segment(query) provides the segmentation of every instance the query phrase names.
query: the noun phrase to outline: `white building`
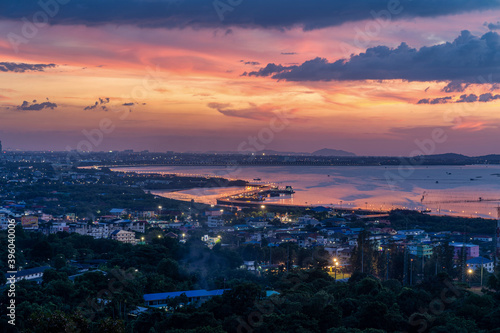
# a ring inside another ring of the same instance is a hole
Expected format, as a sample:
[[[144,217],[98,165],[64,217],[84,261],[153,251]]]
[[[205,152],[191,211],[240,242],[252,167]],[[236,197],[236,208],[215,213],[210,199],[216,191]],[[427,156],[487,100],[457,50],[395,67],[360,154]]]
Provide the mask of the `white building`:
[[[45,266],[41,267],[38,267],[19,271],[13,274],[8,274],[10,273],[5,274],[5,275],[7,279],[7,284],[14,282],[17,282],[21,280],[37,280],[38,278],[38,282],[40,282],[42,277],[43,277],[44,271],[51,268],[50,266]],[[11,276],[15,280],[13,281],[12,282]]]
[[[224,220],[220,218],[212,216],[209,216],[208,219],[207,224],[209,228],[213,228],[222,227],[224,226]]]
[[[135,244],[138,242],[135,238],[135,234],[136,233],[122,230],[115,230],[110,234],[110,238],[124,243]]]
[[[467,267],[475,271],[479,269],[480,270],[482,265],[484,271],[485,270],[490,273],[494,273],[494,264],[493,260],[481,257],[477,257],[467,260]]]

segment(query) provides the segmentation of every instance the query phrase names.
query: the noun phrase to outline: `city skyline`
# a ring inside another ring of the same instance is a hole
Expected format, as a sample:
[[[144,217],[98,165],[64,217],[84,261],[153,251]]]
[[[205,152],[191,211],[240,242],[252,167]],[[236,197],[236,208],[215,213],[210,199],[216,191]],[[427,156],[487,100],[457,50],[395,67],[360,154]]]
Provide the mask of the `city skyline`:
[[[496,145],[499,117],[496,111],[500,37],[497,33],[500,10],[498,1],[445,1],[439,9],[432,2],[384,1],[324,4],[321,0],[303,7],[298,1],[266,3],[259,1],[206,2],[150,1],[145,3],[109,1],[103,4],[96,1],[81,3],[54,0],[9,8],[0,15],[1,36],[0,137],[5,148],[24,150],[57,150],[78,149],[100,151],[131,149],[157,151],[244,151],[249,138],[260,138],[259,146],[266,150],[308,152],[324,148],[344,150],[360,155],[381,156],[409,155],[430,140],[435,143],[431,153],[457,153],[473,156],[500,153]],[[89,140],[92,145],[80,145]]]

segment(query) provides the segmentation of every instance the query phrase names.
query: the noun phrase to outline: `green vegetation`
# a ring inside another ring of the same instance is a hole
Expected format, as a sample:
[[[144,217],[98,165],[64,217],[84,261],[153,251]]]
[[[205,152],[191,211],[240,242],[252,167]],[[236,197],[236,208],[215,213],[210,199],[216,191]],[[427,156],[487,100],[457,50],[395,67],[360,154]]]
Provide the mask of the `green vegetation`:
[[[290,243],[272,249],[276,262],[285,262],[292,257],[301,267],[286,270],[284,264],[278,269],[258,275],[239,269],[244,259],[251,260],[267,256],[270,248],[248,245],[233,249],[216,245],[211,251],[194,236],[184,244],[167,237],[151,237],[151,244],[134,246],[109,240],[64,233],[47,236],[36,233],[24,233],[18,229],[18,251],[32,266],[50,264],[55,268],[46,271],[41,284],[23,281],[16,284],[17,327],[18,332],[145,332],[326,332],[330,333],[399,331],[416,332],[496,332],[500,323],[500,275],[493,276],[484,284],[488,287],[480,295],[453,285],[451,277],[444,272],[426,278],[414,286],[403,286],[398,279],[380,279],[369,273],[377,273],[373,265],[363,273],[354,273],[347,283],[337,282],[321,268],[325,265],[322,253],[295,247]],[[152,310],[137,316],[129,316],[129,312],[143,305],[142,294],[149,293],[197,289],[225,288],[232,290],[206,302],[199,307],[191,305],[182,297],[173,300],[169,305],[173,311]],[[76,273],[75,261],[83,262],[101,258],[99,269],[68,278]],[[1,327],[8,327],[5,317],[7,294],[5,290],[0,297],[1,311]],[[1,249],[6,249],[6,233],[2,232],[0,239]],[[366,248],[365,257],[376,261],[375,254]],[[265,290],[276,290],[279,294],[266,297]],[[352,263],[359,262],[357,256]]]

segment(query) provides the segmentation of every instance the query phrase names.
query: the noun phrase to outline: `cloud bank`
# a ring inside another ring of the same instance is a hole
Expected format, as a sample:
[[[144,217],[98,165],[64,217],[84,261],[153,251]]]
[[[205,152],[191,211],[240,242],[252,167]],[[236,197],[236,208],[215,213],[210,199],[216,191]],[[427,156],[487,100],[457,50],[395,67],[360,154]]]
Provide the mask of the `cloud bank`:
[[[269,76],[276,80],[297,81],[392,80],[397,79],[409,81],[451,81],[455,83],[445,87],[445,91],[463,91],[470,83],[495,83],[500,82],[500,36],[495,32],[488,32],[480,37],[472,35],[469,31],[465,30],[452,42],[416,49],[409,47],[404,41],[396,48],[390,48],[386,46],[380,46],[369,48],[363,53],[353,55],[348,59],[341,59],[331,63],[325,58],[316,58],[305,62],[300,65],[288,66],[271,63],[257,71],[242,74],[250,76],[263,77]]]
[[[32,71],[39,72],[45,71],[45,69],[57,67],[56,66],[55,64],[29,64],[25,63],[5,62],[0,62],[0,71],[3,72],[14,72],[21,73],[28,72]]]
[[[50,24],[83,25],[90,26],[112,24],[128,24],[141,27],[170,28],[234,26],[285,29],[300,25],[306,30],[317,29],[332,26],[338,26],[344,23],[375,18],[390,7],[394,9],[391,19],[398,19],[420,17],[433,17],[456,14],[478,10],[484,10],[500,8],[499,0],[421,0],[417,1],[405,0],[328,0],[275,0],[271,1],[265,0],[217,0],[213,1],[201,0],[180,1],[176,0],[150,0],[146,1],[128,0],[74,0],[58,6],[57,11],[47,5],[45,10],[39,3],[52,3],[48,1],[37,1],[21,2],[15,5],[5,7],[0,13],[0,19],[10,19],[19,20],[25,17],[30,18],[38,11],[57,12],[50,19]]]
[[[16,107],[17,110],[22,111],[40,111],[44,109],[52,109],[57,108],[57,104],[48,101],[44,102],[38,104],[36,100],[32,100],[34,101],[31,103],[27,101],[23,101],[21,105]]]

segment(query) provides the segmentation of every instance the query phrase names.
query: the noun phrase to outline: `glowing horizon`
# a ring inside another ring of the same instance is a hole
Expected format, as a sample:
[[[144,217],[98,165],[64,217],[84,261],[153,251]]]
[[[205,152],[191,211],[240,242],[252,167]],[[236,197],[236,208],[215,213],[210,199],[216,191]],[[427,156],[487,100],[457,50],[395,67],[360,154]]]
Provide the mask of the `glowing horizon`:
[[[335,24],[324,24],[325,17],[286,25],[276,18],[276,25],[266,21],[245,26],[244,10],[253,4],[244,3],[226,14],[228,22],[205,23],[194,26],[160,22],[156,27],[135,23],[132,12],[129,22],[104,14],[97,23],[86,21],[85,13],[64,12],[64,4],[50,21],[50,25],[39,26],[33,37],[12,47],[12,33],[20,35],[26,22],[15,15],[4,15],[0,20],[0,26],[5,33],[0,40],[0,53],[3,65],[0,89],[0,135],[4,148],[27,150],[63,150],[77,145],[85,137],[83,132],[98,128],[102,119],[109,119],[114,127],[94,149],[100,151],[128,149],[158,151],[237,151],[240,144],[269,125],[278,113],[290,115],[290,123],[265,145],[266,150],[309,152],[324,148],[339,149],[362,155],[408,155],[418,148],[415,142],[432,138],[435,128],[445,131],[446,140],[436,146],[434,153],[454,152],[474,156],[500,152],[496,144],[500,115],[496,112],[497,68],[478,68],[475,82],[469,78],[475,75],[470,59],[463,59],[464,68],[449,72],[445,67],[421,76],[418,70],[411,72],[408,64],[394,62],[390,78],[386,79],[388,71],[362,67],[349,55],[370,54],[372,48],[382,46],[395,51],[403,42],[416,52],[470,37],[472,46],[496,37],[495,23],[500,15],[499,8],[462,8],[432,17],[417,15],[405,7],[389,21],[370,18],[370,10]],[[286,72],[262,73],[269,63],[286,68]],[[332,63],[343,58],[346,65],[329,74]],[[310,64],[321,66],[314,77]],[[282,15],[294,17],[292,6]],[[214,8],[206,17],[218,17]],[[327,63],[313,62],[316,58],[325,58]],[[184,17],[183,6],[179,4],[180,17]],[[303,29],[312,22],[318,27]]]

